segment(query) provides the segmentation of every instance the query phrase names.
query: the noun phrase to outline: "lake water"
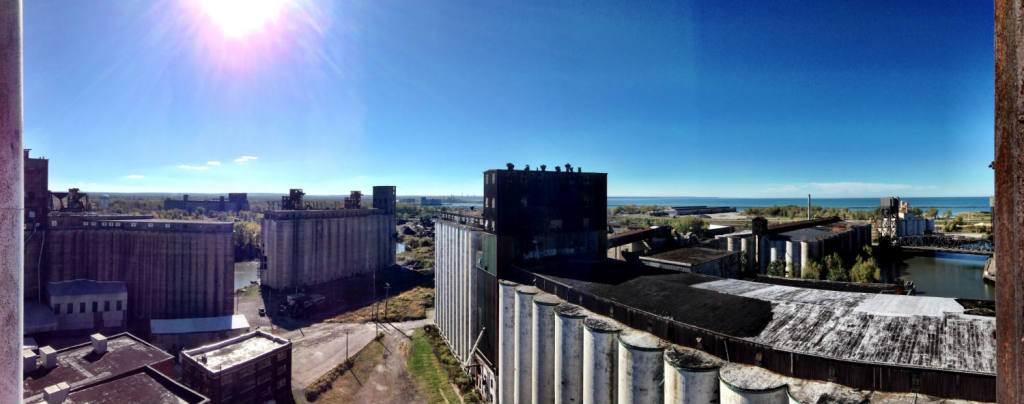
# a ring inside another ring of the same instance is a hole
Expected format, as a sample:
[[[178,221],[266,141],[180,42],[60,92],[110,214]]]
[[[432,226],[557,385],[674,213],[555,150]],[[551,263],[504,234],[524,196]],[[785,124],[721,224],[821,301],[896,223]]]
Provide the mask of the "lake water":
[[[994,300],[995,292],[994,285],[982,281],[982,275],[987,256],[981,255],[938,252],[905,252],[903,258],[903,267],[900,271],[900,275],[903,279],[914,281],[916,288],[916,293],[920,295],[964,298],[975,299]]]
[[[251,281],[254,281],[258,279],[258,271],[259,261],[247,261],[245,262],[236,262],[234,265],[234,287],[236,290],[249,285]]]
[[[405,243],[396,243],[396,254],[405,252],[406,250],[406,246],[403,244]]]
[[[725,206],[734,207],[741,211],[749,207],[763,207],[791,205],[806,206],[807,202],[806,198],[725,198],[703,197],[608,197],[607,204],[609,208],[626,205],[649,205],[672,206],[702,205],[709,206]],[[933,207],[942,212],[949,209],[954,214],[967,211],[991,211],[988,197],[907,197],[901,199],[908,201],[912,207],[926,209]],[[880,205],[880,198],[812,198],[812,205],[825,207],[846,208],[853,210],[872,210]],[[483,205],[479,203],[445,203],[444,206],[461,207],[474,206],[479,208]]]

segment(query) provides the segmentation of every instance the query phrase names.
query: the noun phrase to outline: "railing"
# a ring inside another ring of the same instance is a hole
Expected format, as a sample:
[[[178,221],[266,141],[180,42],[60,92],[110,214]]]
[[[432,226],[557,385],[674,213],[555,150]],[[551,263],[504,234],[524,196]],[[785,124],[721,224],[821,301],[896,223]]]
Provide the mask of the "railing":
[[[994,253],[994,246],[991,240],[983,239],[937,235],[918,235],[916,236],[904,236],[895,240],[895,244],[902,247],[923,248],[945,251],[990,254]]]

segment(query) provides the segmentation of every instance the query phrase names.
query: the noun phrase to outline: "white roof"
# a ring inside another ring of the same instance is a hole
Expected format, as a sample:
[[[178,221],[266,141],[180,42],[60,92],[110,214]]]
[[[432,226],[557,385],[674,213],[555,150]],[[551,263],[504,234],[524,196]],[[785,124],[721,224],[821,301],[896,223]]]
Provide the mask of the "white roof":
[[[208,332],[241,329],[248,329],[249,325],[244,315],[238,314],[218,317],[187,318],[177,319],[157,319],[151,320],[151,334],[176,334],[185,333]]]

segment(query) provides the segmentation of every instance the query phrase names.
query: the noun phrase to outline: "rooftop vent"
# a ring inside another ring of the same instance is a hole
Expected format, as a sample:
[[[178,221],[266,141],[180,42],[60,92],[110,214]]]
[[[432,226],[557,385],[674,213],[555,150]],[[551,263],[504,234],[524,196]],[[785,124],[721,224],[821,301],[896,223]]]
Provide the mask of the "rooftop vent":
[[[514,164],[510,162],[506,164],[507,169],[510,171],[514,170]]]
[[[546,167],[548,167],[544,164],[540,165],[541,172],[542,171],[546,171]]]
[[[577,171],[578,173],[582,173],[582,171],[581,167],[577,167]]]
[[[526,164],[524,168],[524,171],[530,171],[530,165],[528,164]]]
[[[57,365],[57,354],[55,350],[50,346],[43,346],[39,351],[42,358],[44,367],[48,369],[55,368]]]
[[[555,166],[555,171],[557,172],[561,172],[561,167],[559,166]]]
[[[38,363],[37,358],[38,360],[39,355],[29,349],[24,349],[22,352],[24,373],[29,373],[34,371],[37,369]]]
[[[44,389],[44,398],[47,404],[60,404],[66,399],[69,393],[70,387],[67,382],[62,382],[49,386]]]
[[[89,336],[93,347],[93,352],[96,354],[101,355],[107,352],[107,338],[100,333],[96,333]]]
[[[566,172],[570,173],[573,172],[571,164],[567,163],[565,164]]]

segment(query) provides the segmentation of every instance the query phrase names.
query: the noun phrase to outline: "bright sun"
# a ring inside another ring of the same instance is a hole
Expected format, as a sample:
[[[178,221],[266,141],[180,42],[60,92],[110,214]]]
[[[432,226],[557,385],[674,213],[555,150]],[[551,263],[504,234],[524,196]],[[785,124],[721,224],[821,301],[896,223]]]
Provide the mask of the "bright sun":
[[[262,31],[266,25],[276,22],[287,0],[201,0],[203,12],[217,25],[225,36],[231,38],[241,38],[258,31]]]

